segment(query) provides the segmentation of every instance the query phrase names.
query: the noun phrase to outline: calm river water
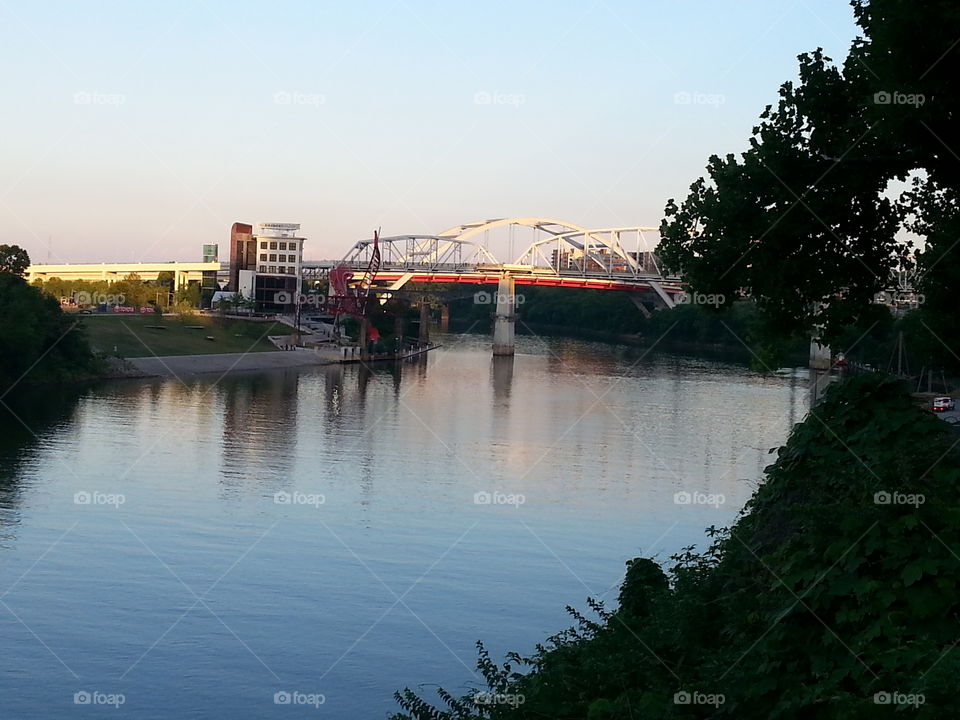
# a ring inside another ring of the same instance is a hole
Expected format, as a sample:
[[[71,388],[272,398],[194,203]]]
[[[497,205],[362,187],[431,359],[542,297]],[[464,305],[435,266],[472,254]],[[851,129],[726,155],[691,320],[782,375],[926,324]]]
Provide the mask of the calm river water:
[[[97,387],[68,402],[38,397],[15,408],[32,433],[6,412],[0,418],[0,687],[5,717],[382,718],[396,709],[391,693],[403,687],[460,691],[480,684],[474,671],[477,639],[499,660],[507,650],[531,651],[535,643],[569,625],[565,604],[585,608],[588,595],[614,603],[626,560],[642,554],[665,560],[685,545],[705,545],[704,527],[732,522],[779,445],[807,409],[806,379],[758,375],[726,364],[670,356],[642,357],[638,351],[572,340],[520,338],[515,359],[493,362],[487,337],[450,335],[421,363],[371,373],[353,366],[193,380],[133,381]]]

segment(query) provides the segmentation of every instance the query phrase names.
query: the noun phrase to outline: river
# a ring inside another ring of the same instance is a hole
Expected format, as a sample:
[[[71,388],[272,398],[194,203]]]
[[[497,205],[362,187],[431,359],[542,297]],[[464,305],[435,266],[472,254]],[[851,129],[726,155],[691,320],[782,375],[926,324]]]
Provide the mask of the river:
[[[391,693],[406,686],[432,694],[436,683],[458,694],[481,684],[475,672],[476,640],[484,641],[496,661],[509,649],[523,653],[570,624],[564,605],[585,609],[588,595],[614,605],[626,559],[645,554],[663,561],[686,545],[705,546],[704,527],[732,523],[790,430],[807,412],[806,380],[798,374],[765,377],[736,366],[569,339],[519,337],[516,358],[492,360],[487,336],[450,335],[423,361],[370,371],[353,366],[239,375],[221,379],[130,381],[100,385],[67,400],[50,391],[0,415],[0,631],[4,640],[0,671],[4,717],[382,718],[397,709]]]

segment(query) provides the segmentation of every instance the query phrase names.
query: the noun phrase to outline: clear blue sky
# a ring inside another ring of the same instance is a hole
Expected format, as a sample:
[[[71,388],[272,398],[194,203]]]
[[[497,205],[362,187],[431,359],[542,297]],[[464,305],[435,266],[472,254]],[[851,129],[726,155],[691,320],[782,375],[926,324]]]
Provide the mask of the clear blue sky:
[[[591,227],[658,224],[667,198],[683,196],[712,153],[740,152],[757,117],[782,82],[796,77],[796,55],[822,45],[834,59],[842,59],[855,32],[851,8],[841,0],[490,1],[278,2],[105,2],[0,0],[0,242],[24,245],[37,263],[47,259],[47,237],[53,236],[51,262],[199,260],[202,242],[226,243],[233,220],[302,222],[308,258],[340,257],[351,244],[381,225],[385,234],[434,233],[470,220],[521,215],[554,216]]]

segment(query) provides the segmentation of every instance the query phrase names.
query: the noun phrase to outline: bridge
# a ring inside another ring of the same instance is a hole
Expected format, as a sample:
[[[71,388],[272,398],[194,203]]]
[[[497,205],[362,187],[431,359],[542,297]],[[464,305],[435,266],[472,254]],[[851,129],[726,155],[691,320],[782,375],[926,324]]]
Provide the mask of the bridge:
[[[478,284],[497,284],[494,342],[494,354],[512,354],[516,285],[599,289],[626,292],[642,312],[649,313],[648,305],[673,307],[677,296],[684,292],[679,278],[663,273],[654,250],[659,240],[659,228],[638,226],[589,229],[566,221],[540,217],[516,217],[473,222],[450,228],[436,235],[398,235],[379,238],[380,264],[369,290],[382,295],[398,291],[409,283]],[[372,238],[357,242],[341,261],[303,262],[302,271],[305,280],[325,278],[333,267],[345,265],[359,273],[366,270],[372,259],[374,242]],[[512,248],[515,228],[531,228],[534,240],[509,263],[498,259],[490,248],[490,233],[499,229],[508,229]]]

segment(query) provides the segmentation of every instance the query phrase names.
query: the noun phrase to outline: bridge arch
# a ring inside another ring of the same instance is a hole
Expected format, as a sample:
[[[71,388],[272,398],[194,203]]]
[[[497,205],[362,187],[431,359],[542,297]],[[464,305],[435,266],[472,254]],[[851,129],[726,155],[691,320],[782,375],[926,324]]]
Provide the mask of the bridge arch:
[[[490,230],[510,226],[529,227],[548,236],[533,241],[509,266],[552,270],[557,274],[624,274],[628,275],[661,274],[653,252],[656,242],[649,243],[644,232],[659,234],[659,228],[638,226],[591,229],[566,221],[553,218],[529,216],[483,220],[458,225],[435,235],[417,234],[380,237],[381,260],[384,264],[403,267],[413,270],[446,270],[480,266],[506,266],[510,259],[498,259],[484,242],[479,242],[477,236]],[[344,262],[360,266],[369,262],[373,240],[365,239],[356,243],[344,258]],[[632,235],[636,235],[636,249],[628,251],[623,242]]]

